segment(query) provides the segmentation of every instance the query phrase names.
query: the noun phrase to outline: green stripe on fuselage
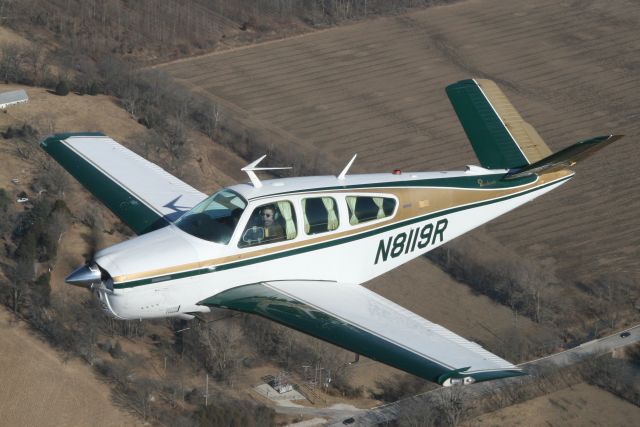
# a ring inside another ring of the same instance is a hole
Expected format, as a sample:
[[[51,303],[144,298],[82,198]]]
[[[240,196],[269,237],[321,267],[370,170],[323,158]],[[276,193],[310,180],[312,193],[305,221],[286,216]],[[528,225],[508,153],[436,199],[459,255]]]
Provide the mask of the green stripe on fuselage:
[[[524,177],[518,181],[510,182],[502,179],[505,173],[498,173],[499,174],[449,177],[396,181],[377,183],[322,187],[304,189],[288,192],[274,193],[264,196],[259,196],[248,199],[251,200],[258,200],[264,198],[271,198],[277,196],[293,195],[306,193],[325,192],[344,190],[372,189],[379,188],[395,188],[404,187],[408,188],[423,187],[448,188],[459,189],[481,189],[486,190],[511,188],[517,186],[529,184],[537,179],[533,176]]]
[[[150,208],[141,201],[67,146],[63,141],[72,136],[79,136],[96,137],[105,135],[98,133],[67,133],[50,136],[41,142],[41,147],[97,198],[113,212],[138,235],[146,233],[166,226],[168,222],[157,212]]]
[[[434,213],[416,217],[400,222],[378,228],[365,232],[337,239],[310,245],[244,260],[216,266],[213,271],[209,267],[176,273],[171,273],[172,279],[177,279],[211,273],[245,266],[317,250],[365,238],[398,228],[465,210],[483,206],[521,196],[526,194],[566,180],[571,178],[571,175],[562,179],[555,181],[518,193],[503,197],[475,203],[469,205],[457,207]],[[121,289],[135,287],[154,283],[152,278],[146,278],[137,280],[115,283],[114,288]],[[532,180],[538,179],[534,177]]]
[[[252,284],[231,289],[206,299],[199,304],[225,308],[258,315],[323,340],[433,382],[438,382],[439,378],[449,377],[455,369],[411,351],[317,308],[304,303],[263,284]],[[472,376],[476,381],[480,381],[525,374],[516,369],[478,372],[469,374],[462,373],[454,376]]]

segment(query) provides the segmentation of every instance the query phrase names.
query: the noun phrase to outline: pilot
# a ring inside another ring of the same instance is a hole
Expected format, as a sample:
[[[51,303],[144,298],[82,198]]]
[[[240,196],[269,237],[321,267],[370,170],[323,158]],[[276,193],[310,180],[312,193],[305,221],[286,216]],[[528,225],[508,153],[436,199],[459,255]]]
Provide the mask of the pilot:
[[[283,227],[277,222],[275,217],[276,211],[273,206],[267,206],[262,209],[260,213],[262,224],[264,228],[264,242],[275,242],[279,241],[284,240],[285,235]]]

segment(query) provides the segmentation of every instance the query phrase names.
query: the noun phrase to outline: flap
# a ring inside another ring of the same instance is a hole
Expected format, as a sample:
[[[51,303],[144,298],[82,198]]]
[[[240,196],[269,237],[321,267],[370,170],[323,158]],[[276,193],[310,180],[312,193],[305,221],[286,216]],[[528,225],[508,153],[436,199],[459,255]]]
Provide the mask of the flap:
[[[524,374],[519,368],[452,332],[417,315],[361,286],[327,281],[275,281],[242,286],[228,290],[204,300],[200,304],[237,310],[259,315],[370,358],[440,384],[451,378],[472,378],[474,382]]]
[[[50,135],[41,142],[41,146],[49,154],[137,234],[142,234],[162,227],[175,220],[182,214],[207,197],[201,193],[156,165],[139,156],[101,133],[83,133]]]

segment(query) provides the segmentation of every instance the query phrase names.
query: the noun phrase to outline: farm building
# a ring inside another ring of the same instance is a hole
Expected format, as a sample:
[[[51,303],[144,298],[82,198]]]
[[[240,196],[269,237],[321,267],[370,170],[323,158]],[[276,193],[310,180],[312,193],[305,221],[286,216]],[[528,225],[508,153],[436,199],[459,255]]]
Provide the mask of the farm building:
[[[0,109],[5,109],[10,106],[22,103],[26,103],[28,100],[28,96],[25,90],[14,90],[16,91],[11,91],[0,93]]]

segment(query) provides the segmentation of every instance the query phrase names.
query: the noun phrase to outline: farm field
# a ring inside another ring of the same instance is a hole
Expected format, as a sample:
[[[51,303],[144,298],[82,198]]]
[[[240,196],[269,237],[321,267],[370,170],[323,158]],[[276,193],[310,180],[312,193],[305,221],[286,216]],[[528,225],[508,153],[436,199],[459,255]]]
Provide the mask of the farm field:
[[[637,425],[637,420],[640,415],[640,408],[596,387],[583,383],[543,396],[531,400],[524,403],[511,406],[498,411],[486,414],[463,424],[467,427],[512,426],[553,426],[559,425],[566,426],[632,426]]]
[[[469,77],[491,78],[498,83],[520,112],[539,132],[553,151],[589,137],[613,132],[627,134],[625,139],[576,168],[577,178],[561,189],[488,225],[491,237],[524,256],[533,257],[555,267],[561,277],[584,281],[613,272],[640,280],[639,252],[640,244],[640,199],[636,190],[640,178],[632,168],[640,159],[638,145],[640,99],[636,90],[640,82],[637,28],[640,23],[640,5],[632,1],[608,2],[601,0],[583,2],[470,0],[391,17],[387,17],[263,45],[212,54],[161,66],[168,74],[219,101],[224,106],[271,133],[275,143],[294,143],[327,156],[338,172],[354,153],[359,153],[353,169],[359,171],[459,169],[477,161],[444,92],[445,85]]]
[[[12,323],[12,315],[2,306],[0,312],[0,376],[2,383],[0,390],[0,411],[3,425],[44,426],[78,426],[82,425],[105,426],[137,426],[142,424],[137,418],[118,408],[111,401],[111,392],[109,386],[97,379],[89,366],[77,359],[65,362],[45,343],[34,337],[22,322]]]

